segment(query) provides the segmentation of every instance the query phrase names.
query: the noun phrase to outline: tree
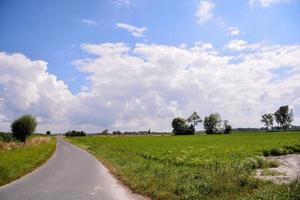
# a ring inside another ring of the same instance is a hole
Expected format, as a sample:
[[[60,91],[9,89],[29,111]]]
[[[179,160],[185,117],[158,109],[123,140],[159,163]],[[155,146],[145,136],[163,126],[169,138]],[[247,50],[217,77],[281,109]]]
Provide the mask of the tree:
[[[212,113],[214,114],[210,114],[210,115],[205,117],[204,122],[204,129],[205,129],[207,134],[213,134],[217,133],[217,132],[221,125],[222,120],[221,119],[220,115],[217,113]]]
[[[261,122],[265,124],[263,125],[265,125],[268,132],[269,128],[270,126],[272,131],[273,131],[273,127],[274,115],[273,113],[269,113],[262,115],[262,117]]]
[[[45,132],[47,133],[45,134],[50,135],[51,133],[51,131],[49,130]]]
[[[35,117],[34,117],[30,115],[23,115],[17,119],[11,124],[11,128],[13,135],[16,139],[22,141],[20,142],[24,142],[26,141],[26,137],[30,135],[35,131],[37,124]]]
[[[278,123],[280,127],[284,130],[288,129],[290,127],[293,120],[293,109],[289,109],[289,107],[287,104],[286,106],[282,106],[274,113],[276,122]]]
[[[228,120],[224,120],[224,134],[230,134],[232,131],[232,126],[230,125]]]
[[[176,135],[190,135],[195,133],[195,129],[193,125],[188,126],[187,122],[188,121],[182,118],[174,118],[172,122],[173,133]]]
[[[197,125],[203,121],[197,113],[198,112],[193,112],[191,116],[186,120],[188,121],[186,122],[191,123],[195,128],[196,126]]]

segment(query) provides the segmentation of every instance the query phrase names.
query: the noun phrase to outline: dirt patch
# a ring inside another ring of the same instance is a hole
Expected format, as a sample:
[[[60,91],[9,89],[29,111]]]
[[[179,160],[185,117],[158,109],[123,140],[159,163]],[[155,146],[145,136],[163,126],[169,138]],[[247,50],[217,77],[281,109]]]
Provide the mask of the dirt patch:
[[[256,172],[256,177],[266,180],[269,180],[278,183],[286,183],[290,182],[298,177],[300,177],[300,154],[287,154],[289,155],[277,156],[273,156],[266,158],[268,159],[276,161],[280,163],[279,167],[275,168],[262,169],[258,169]]]

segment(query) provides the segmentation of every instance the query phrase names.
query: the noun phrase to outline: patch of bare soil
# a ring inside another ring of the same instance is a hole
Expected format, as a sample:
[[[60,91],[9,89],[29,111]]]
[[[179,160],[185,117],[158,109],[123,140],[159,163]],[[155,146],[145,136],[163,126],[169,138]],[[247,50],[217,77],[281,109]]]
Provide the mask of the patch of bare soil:
[[[278,183],[286,183],[290,182],[298,177],[300,178],[300,154],[287,154],[289,155],[277,156],[273,156],[266,158],[268,159],[277,161],[280,163],[279,167],[275,168],[262,169],[258,169],[256,172],[256,177],[266,180],[269,180]]]

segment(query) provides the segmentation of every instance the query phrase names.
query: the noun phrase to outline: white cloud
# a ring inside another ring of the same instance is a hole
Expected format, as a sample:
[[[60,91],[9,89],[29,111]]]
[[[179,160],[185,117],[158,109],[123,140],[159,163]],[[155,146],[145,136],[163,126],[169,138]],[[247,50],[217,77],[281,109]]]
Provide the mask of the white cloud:
[[[260,43],[248,44],[248,42],[243,40],[233,39],[235,40],[232,40],[228,43],[225,45],[225,48],[232,50],[238,51],[245,50],[254,50],[260,48],[262,45],[262,43]]]
[[[191,47],[184,45],[180,47],[164,45],[148,44],[137,44],[132,48],[123,43],[83,44],[82,49],[88,54],[93,54],[92,57],[84,58],[74,62],[80,71],[89,74],[87,78],[89,82],[88,87],[83,87],[78,94],[72,95],[65,84],[47,72],[46,62],[40,61],[33,61],[20,54],[0,53],[0,128],[19,115],[25,113],[31,113],[39,117],[43,121],[42,128],[51,130],[56,128],[62,131],[70,129],[82,129],[90,132],[108,128],[112,130],[162,130],[171,131],[170,121],[177,116],[186,117],[194,111],[198,111],[202,117],[213,112],[220,112],[223,118],[229,120],[234,127],[240,126],[244,127],[261,126],[260,119],[261,114],[275,111],[280,105],[289,105],[295,108],[295,124],[300,124],[300,60],[300,45],[276,45],[261,43],[252,44],[246,41],[240,41],[238,47],[230,48],[240,50],[231,56],[223,56],[220,50],[214,48],[211,44],[200,42]],[[279,74],[274,72],[280,68],[288,68],[289,72],[287,76],[283,77]]]
[[[0,53],[0,95],[2,100],[0,103],[0,113],[5,115],[5,118],[9,121],[22,114],[29,113],[37,116],[43,123],[42,127],[46,124],[52,124],[55,130],[56,125],[63,121],[70,102],[72,100],[72,96],[66,85],[61,81],[57,80],[56,76],[52,75],[47,72],[47,63],[43,61],[33,61],[29,59],[22,54],[12,54]],[[0,121],[0,128],[2,125]]]
[[[82,19],[81,22],[89,26],[97,26],[98,25],[97,21],[96,21],[89,19]]]
[[[127,6],[131,5],[132,1],[133,0],[109,0],[112,2],[117,5],[123,6]]]
[[[291,1],[292,0],[249,0],[249,4],[250,6],[254,6],[257,2],[261,4],[261,6],[265,7],[269,7],[277,4],[287,3]]]
[[[144,33],[149,30],[145,27],[141,27],[141,28],[131,25],[124,23],[117,23],[116,25],[117,27],[125,30],[129,32],[135,37],[143,37],[145,36]]]
[[[214,14],[213,15],[213,10],[215,6],[214,3],[211,2],[206,0],[201,0],[198,5],[197,12],[196,11],[196,16],[198,19],[198,23],[201,24],[208,21],[213,18]]]
[[[228,27],[229,34],[232,36],[236,36],[240,34],[240,32],[239,28],[235,27]]]

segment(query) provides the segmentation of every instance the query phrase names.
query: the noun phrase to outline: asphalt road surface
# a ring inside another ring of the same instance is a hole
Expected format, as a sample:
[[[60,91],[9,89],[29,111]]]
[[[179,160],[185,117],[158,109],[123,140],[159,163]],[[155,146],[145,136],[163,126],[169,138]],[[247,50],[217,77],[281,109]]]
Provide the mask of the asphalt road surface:
[[[56,153],[42,166],[31,173],[18,180],[4,186],[0,187],[0,200],[97,200],[144,200],[144,197],[133,193],[127,188],[121,185],[95,157],[84,151],[59,138],[58,137]]]

